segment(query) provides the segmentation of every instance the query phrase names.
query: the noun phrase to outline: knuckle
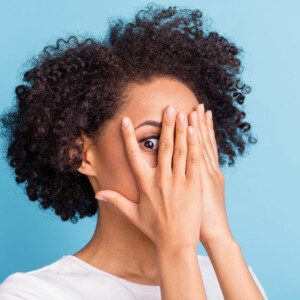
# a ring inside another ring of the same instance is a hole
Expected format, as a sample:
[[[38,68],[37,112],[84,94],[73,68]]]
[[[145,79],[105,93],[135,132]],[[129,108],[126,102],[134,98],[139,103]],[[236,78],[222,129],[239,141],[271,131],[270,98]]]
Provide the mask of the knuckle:
[[[197,164],[201,161],[199,161],[199,157],[198,155],[190,154],[188,155],[187,156],[187,161],[192,164]]]
[[[165,184],[165,180],[161,178],[159,178],[161,179],[157,181],[157,187],[158,187],[160,191],[164,190]]]
[[[127,156],[129,160],[133,160],[136,159],[138,154],[136,149],[128,149],[127,152]]]
[[[171,146],[171,142],[169,140],[165,139],[160,139],[159,142],[159,149],[163,151],[169,150]]]
[[[184,148],[176,147],[174,149],[174,155],[180,156],[184,156],[186,154],[186,150]]]
[[[179,124],[177,125],[176,126],[176,132],[182,134],[186,132],[186,125],[184,124]]]
[[[167,178],[162,177],[158,180],[157,181],[156,185],[160,193],[163,195],[165,194],[167,185]]]
[[[174,120],[172,119],[164,118],[163,121],[164,125],[169,126],[169,127],[174,126]]]

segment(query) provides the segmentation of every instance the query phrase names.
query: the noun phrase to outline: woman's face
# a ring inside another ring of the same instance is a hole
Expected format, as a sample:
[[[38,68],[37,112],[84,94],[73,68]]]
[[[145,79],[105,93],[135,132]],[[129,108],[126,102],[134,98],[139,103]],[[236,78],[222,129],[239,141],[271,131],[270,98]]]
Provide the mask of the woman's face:
[[[181,111],[187,115],[196,108],[199,102],[194,94],[187,86],[176,80],[170,78],[163,77],[154,79],[151,83],[129,85],[125,92],[128,97],[129,103],[120,114],[117,119],[107,123],[103,134],[95,146],[87,148],[83,156],[86,161],[84,165],[84,169],[77,169],[83,173],[87,174],[94,189],[95,193],[101,190],[113,190],[120,193],[129,200],[138,203],[139,201],[139,191],[132,171],[126,155],[125,148],[121,131],[121,121],[124,116],[130,117],[133,124],[138,145],[146,163],[153,167],[157,166],[157,150],[160,131],[159,123],[162,122],[163,111],[167,105],[171,104],[175,109],[176,114]],[[149,124],[142,124],[150,121],[159,125]]]

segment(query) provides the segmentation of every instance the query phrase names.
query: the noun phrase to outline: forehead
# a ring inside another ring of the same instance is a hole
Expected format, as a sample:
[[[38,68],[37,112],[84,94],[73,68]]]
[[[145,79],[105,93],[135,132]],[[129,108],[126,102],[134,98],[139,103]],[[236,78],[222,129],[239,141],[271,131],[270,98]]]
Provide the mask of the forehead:
[[[129,102],[123,112],[123,114],[130,117],[136,126],[136,123],[146,119],[153,119],[160,122],[162,118],[162,113],[165,107],[170,104],[175,108],[175,112],[182,112],[188,115],[198,104],[198,100],[192,90],[183,83],[175,79],[166,77],[159,77],[149,82],[141,84],[136,83],[132,83],[128,85],[124,94],[126,98]]]

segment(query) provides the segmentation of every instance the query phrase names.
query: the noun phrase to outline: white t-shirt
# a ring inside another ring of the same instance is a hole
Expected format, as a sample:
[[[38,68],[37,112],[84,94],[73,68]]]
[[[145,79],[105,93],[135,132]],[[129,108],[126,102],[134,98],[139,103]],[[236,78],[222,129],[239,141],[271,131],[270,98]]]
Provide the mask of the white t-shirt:
[[[22,299],[31,300],[47,300],[51,299],[60,300],[119,300],[117,299],[128,300],[138,299],[147,300],[157,300],[161,298],[160,286],[145,285],[132,282],[99,269],[72,255],[64,255],[58,260],[41,268],[27,272],[17,272],[10,275],[0,284],[0,300],[18,300]],[[215,273],[209,257],[197,255],[207,297],[208,300],[224,299]],[[266,293],[249,265],[248,267],[251,273],[264,298],[267,299]]]

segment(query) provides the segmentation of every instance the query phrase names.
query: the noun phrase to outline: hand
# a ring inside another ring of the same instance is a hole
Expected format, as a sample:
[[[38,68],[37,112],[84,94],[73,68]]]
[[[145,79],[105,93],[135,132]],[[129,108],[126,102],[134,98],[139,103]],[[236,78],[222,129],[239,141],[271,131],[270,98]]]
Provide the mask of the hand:
[[[218,153],[212,118],[208,118],[211,111],[204,112],[204,104],[199,104],[196,109],[189,116],[189,124],[192,126],[196,126],[200,135],[200,151],[204,152],[205,162],[210,172],[205,173],[201,173],[201,194],[203,209],[200,237],[200,241],[204,246],[209,242],[223,238],[233,238],[228,222],[225,205],[225,187],[224,176],[219,167]],[[195,113],[198,117],[197,121],[191,116]]]
[[[121,130],[128,160],[135,177],[140,193],[140,202],[136,203],[129,200],[119,193],[108,190],[98,191],[95,196],[97,199],[101,195],[128,217],[130,221],[142,231],[154,242],[157,247],[172,247],[191,246],[197,248],[199,240],[202,210],[201,200],[200,171],[207,172],[205,163],[200,164],[201,168],[199,168],[199,162],[204,160],[203,153],[200,149],[199,136],[195,129],[194,134],[190,136],[187,132],[187,117],[182,114],[184,117],[183,123],[179,123],[179,114],[175,117],[174,107],[172,115],[167,115],[165,109],[163,115],[162,127],[159,141],[158,158],[158,163],[156,168],[150,167],[144,158],[139,148],[130,118],[128,118],[128,125]],[[174,137],[175,123],[176,125],[176,135],[175,146],[173,141]]]

